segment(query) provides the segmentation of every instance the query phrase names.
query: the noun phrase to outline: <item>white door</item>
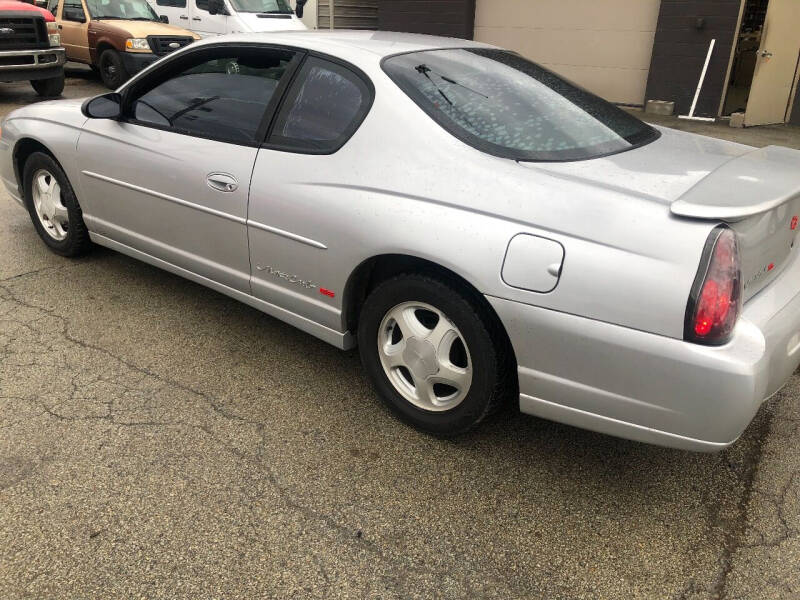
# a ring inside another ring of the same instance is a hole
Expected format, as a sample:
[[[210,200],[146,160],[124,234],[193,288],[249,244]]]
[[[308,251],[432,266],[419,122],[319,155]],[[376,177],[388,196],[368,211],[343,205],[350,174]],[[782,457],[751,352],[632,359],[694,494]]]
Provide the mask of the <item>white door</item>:
[[[188,28],[204,37],[219,35],[227,33],[227,16],[218,14],[214,15],[210,15],[208,11],[208,0],[187,0],[190,4],[190,19]]]
[[[766,17],[761,44],[757,57],[756,68],[746,109],[745,122],[746,126],[780,123],[784,123],[787,118],[792,88],[794,83],[800,49],[800,0],[770,0]]]
[[[147,0],[151,5],[159,16],[167,16],[169,24],[187,28],[189,27],[189,19],[187,2],[190,0]]]

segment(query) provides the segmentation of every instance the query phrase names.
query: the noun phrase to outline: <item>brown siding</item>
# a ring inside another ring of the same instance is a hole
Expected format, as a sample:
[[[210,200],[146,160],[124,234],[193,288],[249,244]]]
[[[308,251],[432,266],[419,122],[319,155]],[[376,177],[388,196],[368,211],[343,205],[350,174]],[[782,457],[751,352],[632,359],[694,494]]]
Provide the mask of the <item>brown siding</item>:
[[[382,30],[420,33],[469,39],[473,39],[475,11],[475,0],[378,0],[378,28]]]
[[[339,29],[377,29],[377,22],[378,0],[334,0],[334,28]],[[330,25],[330,0],[318,0],[317,9],[317,27],[321,29],[328,29]]]
[[[646,92],[646,99],[675,101],[677,114],[688,114],[711,39],[716,39],[716,44],[695,113],[698,116],[717,116],[720,101],[723,94],[727,69],[736,34],[736,27],[742,0],[662,0],[656,32]],[[701,17],[705,23],[698,29],[698,21]]]

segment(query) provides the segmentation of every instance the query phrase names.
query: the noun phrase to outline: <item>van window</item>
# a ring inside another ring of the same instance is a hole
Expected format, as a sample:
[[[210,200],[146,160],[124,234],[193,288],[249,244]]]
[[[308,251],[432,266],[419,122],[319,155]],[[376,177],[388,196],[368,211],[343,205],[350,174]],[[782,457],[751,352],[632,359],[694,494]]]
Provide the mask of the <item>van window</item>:
[[[232,5],[237,12],[250,13],[275,14],[283,14],[292,15],[293,11],[287,0],[231,0]]]
[[[182,8],[186,8],[187,4],[186,0],[156,0],[157,5],[160,6]]]

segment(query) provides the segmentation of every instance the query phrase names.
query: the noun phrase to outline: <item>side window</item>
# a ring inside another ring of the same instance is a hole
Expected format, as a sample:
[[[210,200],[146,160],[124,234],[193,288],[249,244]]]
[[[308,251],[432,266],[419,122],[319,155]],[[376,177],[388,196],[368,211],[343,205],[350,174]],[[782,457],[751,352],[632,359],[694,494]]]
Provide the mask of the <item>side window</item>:
[[[289,91],[274,125],[270,143],[282,148],[312,153],[336,152],[352,135],[366,115],[371,102],[371,91],[361,77],[345,67],[316,57],[308,57]]]
[[[85,12],[81,0],[65,0],[62,9],[62,19],[72,21],[80,21],[85,20]]]
[[[251,144],[257,142],[258,133],[269,104],[294,55],[289,51],[266,49],[229,49],[213,52],[211,59],[208,52],[203,53],[192,63],[179,66],[180,71],[151,87],[132,102],[129,112],[136,123],[167,129],[184,134],[236,143]]]
[[[208,4],[209,4],[208,0],[195,0],[195,6],[200,9],[206,11],[208,11]]]
[[[181,8],[185,8],[187,5],[186,0],[156,0],[156,4],[159,6],[172,7]]]
[[[46,9],[50,12],[55,16],[56,14],[57,9],[59,0],[48,0],[46,7]]]

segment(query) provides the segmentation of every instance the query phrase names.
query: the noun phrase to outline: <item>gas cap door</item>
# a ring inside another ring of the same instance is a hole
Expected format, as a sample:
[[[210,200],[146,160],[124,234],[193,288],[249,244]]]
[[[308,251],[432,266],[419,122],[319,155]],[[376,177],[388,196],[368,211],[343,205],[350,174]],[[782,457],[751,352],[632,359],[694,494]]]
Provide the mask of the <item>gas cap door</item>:
[[[517,234],[510,242],[508,246],[502,269],[502,279],[508,285],[513,287],[541,293],[546,293],[554,290],[559,281],[564,257],[564,248],[559,242],[546,238],[529,234]]]

